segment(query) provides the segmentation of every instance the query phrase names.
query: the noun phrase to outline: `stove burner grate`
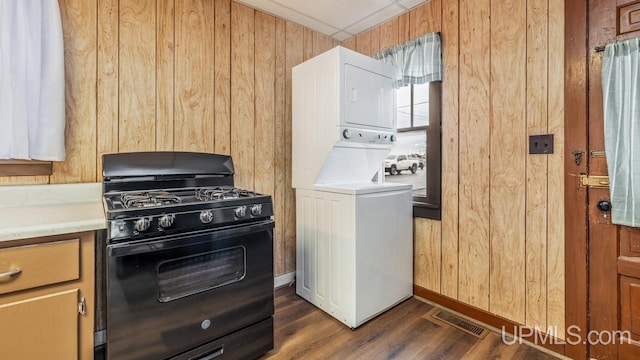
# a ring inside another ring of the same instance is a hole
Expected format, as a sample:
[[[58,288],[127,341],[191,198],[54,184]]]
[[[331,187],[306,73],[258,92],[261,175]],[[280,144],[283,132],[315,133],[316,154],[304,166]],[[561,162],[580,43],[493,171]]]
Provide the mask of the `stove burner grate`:
[[[204,201],[211,201],[231,199],[251,197],[255,197],[255,193],[251,191],[234,188],[222,187],[207,187],[203,188],[199,188],[195,189],[195,196],[197,200]]]
[[[130,193],[120,195],[122,203],[125,208],[139,208],[152,207],[164,205],[180,204],[183,201],[177,196],[165,191],[151,191],[153,192]]]

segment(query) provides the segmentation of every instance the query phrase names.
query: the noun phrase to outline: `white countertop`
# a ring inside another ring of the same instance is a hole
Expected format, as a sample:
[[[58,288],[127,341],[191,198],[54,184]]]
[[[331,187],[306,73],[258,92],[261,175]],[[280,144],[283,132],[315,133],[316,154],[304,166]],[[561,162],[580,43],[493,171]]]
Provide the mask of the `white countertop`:
[[[0,186],[0,241],[4,241],[104,229],[106,224],[102,200],[102,183],[82,183],[79,184]]]

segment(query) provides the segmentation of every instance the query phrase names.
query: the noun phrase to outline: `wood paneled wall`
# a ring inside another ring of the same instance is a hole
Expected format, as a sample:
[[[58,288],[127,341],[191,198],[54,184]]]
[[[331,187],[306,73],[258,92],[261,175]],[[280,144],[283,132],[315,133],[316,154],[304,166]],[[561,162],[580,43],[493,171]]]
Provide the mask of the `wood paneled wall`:
[[[442,221],[415,219],[415,284],[507,319],[546,331],[548,326],[557,326],[557,335],[564,338],[564,274],[563,133],[564,7],[563,2],[544,0],[482,0],[471,3],[465,1],[431,0],[402,15],[344,41],[343,45],[365,54],[371,54],[428,32],[442,32],[444,68],[442,125],[443,170]],[[528,135],[554,133],[555,153],[551,155],[528,155]]]
[[[291,187],[291,68],[304,60],[338,45],[338,41],[300,26],[228,0],[60,0],[65,44],[67,116],[66,140],[67,161],[54,164],[53,176],[0,178],[0,184],[35,184],[91,182],[101,181],[101,155],[105,153],[156,150],[201,151],[232,155],[236,171],[236,185],[273,195],[275,210],[275,275],[295,271],[295,194]]]

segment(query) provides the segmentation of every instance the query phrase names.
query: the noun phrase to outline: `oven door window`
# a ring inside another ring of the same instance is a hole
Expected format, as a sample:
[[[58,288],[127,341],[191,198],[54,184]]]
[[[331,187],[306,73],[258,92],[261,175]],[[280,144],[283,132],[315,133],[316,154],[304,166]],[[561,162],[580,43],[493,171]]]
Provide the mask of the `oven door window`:
[[[170,260],[161,263],[157,268],[158,284],[158,301],[167,302],[197,293],[241,281],[246,275],[246,250],[243,246],[239,246]]]

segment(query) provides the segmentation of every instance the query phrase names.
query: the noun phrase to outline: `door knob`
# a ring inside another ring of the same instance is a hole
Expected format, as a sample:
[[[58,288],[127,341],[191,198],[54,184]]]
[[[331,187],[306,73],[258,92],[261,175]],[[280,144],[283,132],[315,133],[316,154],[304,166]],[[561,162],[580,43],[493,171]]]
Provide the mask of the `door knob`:
[[[597,207],[599,210],[607,212],[611,210],[612,206],[610,202],[606,200],[602,200],[597,203]]]

